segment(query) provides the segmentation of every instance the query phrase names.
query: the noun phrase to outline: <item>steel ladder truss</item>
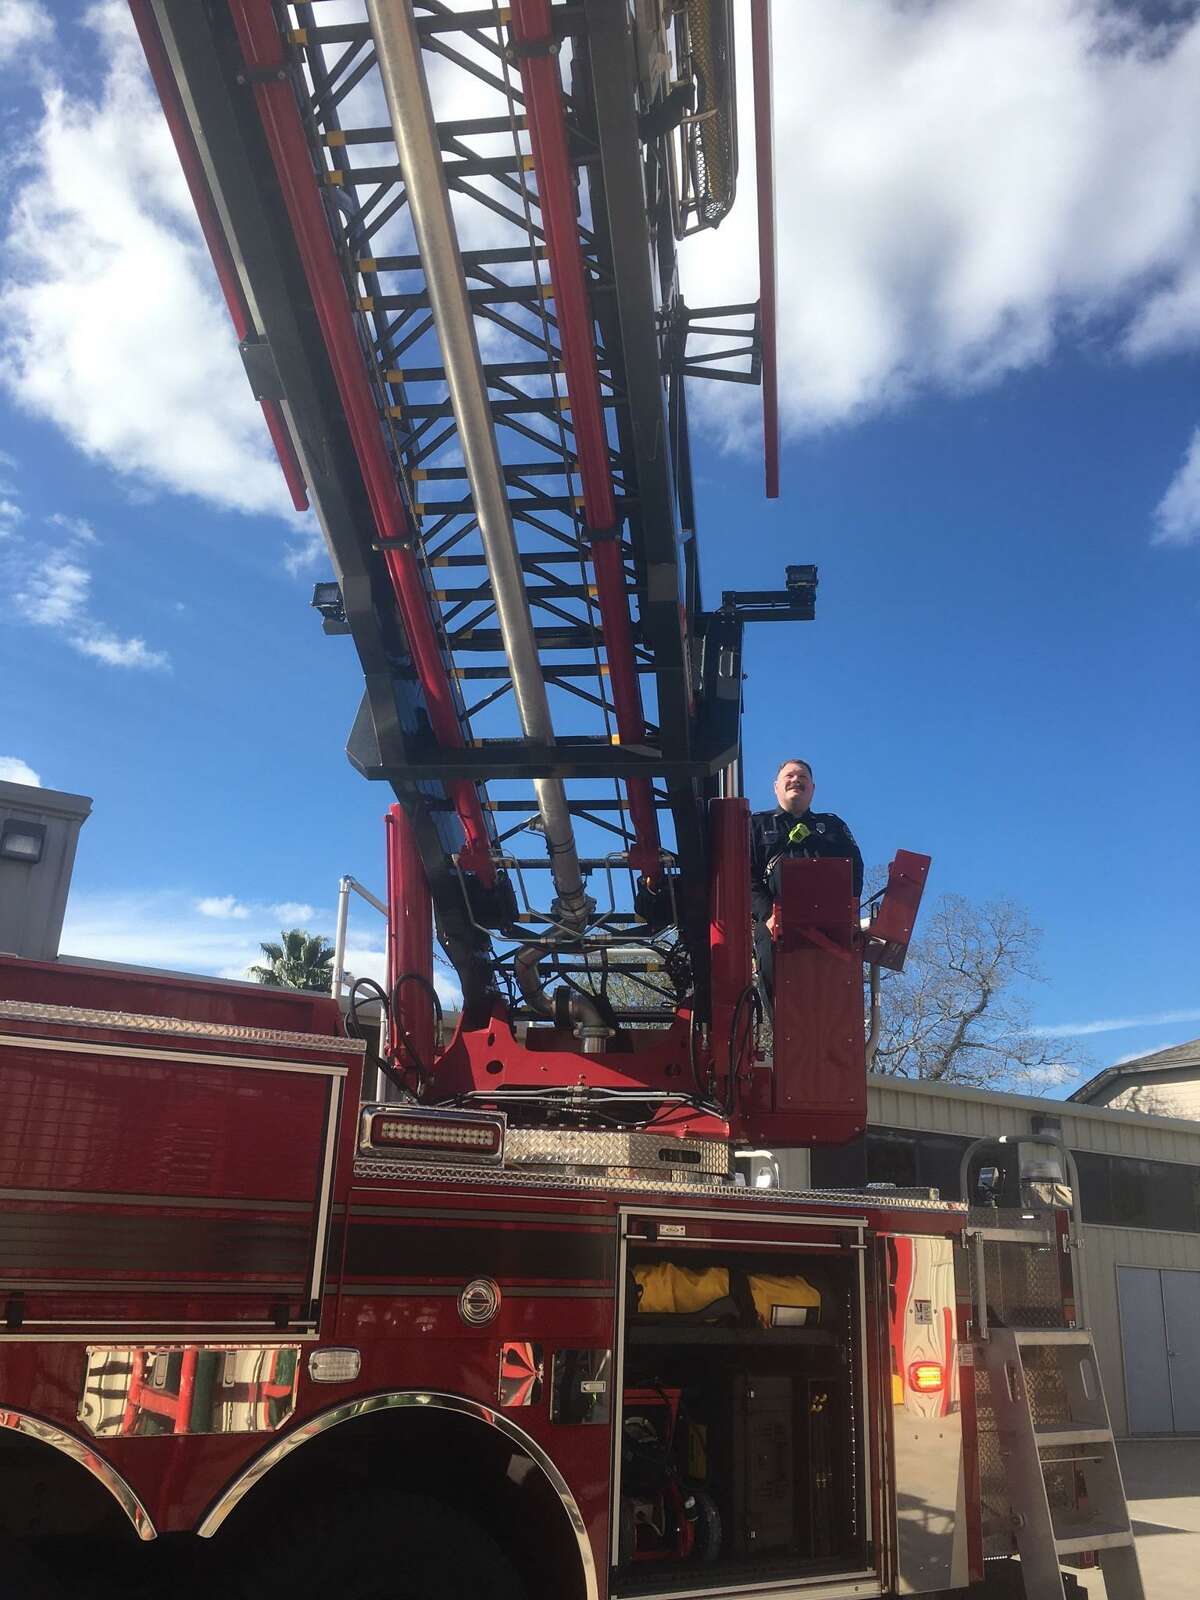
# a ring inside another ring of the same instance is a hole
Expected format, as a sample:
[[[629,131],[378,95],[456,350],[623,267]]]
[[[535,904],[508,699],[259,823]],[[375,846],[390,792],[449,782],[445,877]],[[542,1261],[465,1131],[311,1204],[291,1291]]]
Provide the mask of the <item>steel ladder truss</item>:
[[[636,33],[625,5],[527,0],[466,10],[432,0],[282,5],[269,0],[129,0],[293,501],[315,507],[338,579],[315,597],[328,632],[352,635],[366,682],[348,753],[365,776],[388,783],[402,805],[469,1019],[529,1014],[522,954],[573,977],[619,943],[652,1021],[711,1016],[708,804],[739,757],[743,617],[811,617],[816,574],[791,568],[787,591],[702,609],[684,377],[763,382],[769,492],[778,470],[772,331],[755,305],[689,310],[678,291],[675,239],[728,211],[737,169],[730,9],[724,0],[694,0]],[[397,154],[416,97],[396,92],[396,25],[412,42],[437,157],[430,171]],[[448,288],[464,301],[487,408],[482,430],[462,407],[462,356],[444,322]],[[770,151],[764,138],[759,164],[763,306],[773,318]],[[755,0],[753,41],[761,125],[769,130],[767,0]],[[452,251],[434,258],[421,219],[449,198]],[[492,452],[503,494],[494,515],[471,470],[483,444]],[[541,714],[527,716],[529,681],[513,668],[522,638],[532,651]],[[520,575],[515,636],[501,571],[504,560]]]

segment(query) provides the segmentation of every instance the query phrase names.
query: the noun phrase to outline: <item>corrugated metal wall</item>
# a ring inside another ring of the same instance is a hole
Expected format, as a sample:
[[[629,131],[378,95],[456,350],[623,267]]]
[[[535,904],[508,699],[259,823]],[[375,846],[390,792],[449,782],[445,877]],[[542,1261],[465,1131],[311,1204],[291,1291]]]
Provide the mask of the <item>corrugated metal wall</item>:
[[[1066,1141],[1071,1148],[1128,1156],[1200,1165],[1200,1124],[1090,1107],[1031,1096],[1002,1095],[956,1086],[872,1076],[869,1080],[868,1115],[871,1125],[952,1133],[972,1137],[1029,1132],[1033,1114],[1059,1118]]]
[[[1084,1229],[1089,1310],[1105,1391],[1116,1436],[1125,1437],[1129,1433],[1117,1290],[1117,1270],[1118,1266],[1159,1267],[1200,1270],[1200,1235],[1088,1225]]]

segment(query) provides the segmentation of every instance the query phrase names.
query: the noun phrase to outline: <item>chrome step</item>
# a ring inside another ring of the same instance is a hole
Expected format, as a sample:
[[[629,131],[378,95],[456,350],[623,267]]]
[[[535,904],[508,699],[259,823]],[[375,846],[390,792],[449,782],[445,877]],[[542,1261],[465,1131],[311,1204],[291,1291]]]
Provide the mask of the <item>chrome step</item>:
[[[1116,1444],[1110,1428],[1082,1423],[1067,1423],[1035,1427],[1034,1432],[1039,1449],[1065,1445]]]
[[[1024,1328],[1017,1327],[1004,1330],[1012,1334],[1019,1345],[1025,1347],[1059,1345],[1072,1345],[1087,1346],[1092,1343],[1092,1336],[1089,1330],[1076,1328],[1072,1329],[1052,1328]]]
[[[1131,1529],[1097,1524],[1089,1528],[1086,1524],[1072,1524],[1063,1526],[1062,1532],[1056,1525],[1054,1536],[1055,1551],[1060,1555],[1072,1555],[1092,1551],[1098,1551],[1134,1545],[1134,1537]]]

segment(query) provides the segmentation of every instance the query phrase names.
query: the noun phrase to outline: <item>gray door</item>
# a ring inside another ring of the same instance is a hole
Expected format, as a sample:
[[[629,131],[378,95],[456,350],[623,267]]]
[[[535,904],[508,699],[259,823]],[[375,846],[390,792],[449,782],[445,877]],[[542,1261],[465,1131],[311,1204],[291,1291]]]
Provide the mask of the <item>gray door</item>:
[[[1174,1419],[1162,1288],[1159,1268],[1118,1267],[1118,1291],[1129,1429],[1134,1434],[1174,1432]]]
[[[1167,1355],[1172,1399],[1175,1432],[1200,1432],[1200,1272],[1179,1270],[1162,1270],[1162,1294],[1165,1313]]]

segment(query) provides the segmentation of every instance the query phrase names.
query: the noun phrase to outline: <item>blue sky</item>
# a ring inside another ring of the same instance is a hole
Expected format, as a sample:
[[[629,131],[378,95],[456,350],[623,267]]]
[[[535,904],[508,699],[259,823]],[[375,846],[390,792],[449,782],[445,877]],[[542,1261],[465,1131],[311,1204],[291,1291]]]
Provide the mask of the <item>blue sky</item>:
[[[715,384],[695,399],[704,592],[780,583],[786,562],[816,561],[822,574],[816,623],[749,632],[745,761],[752,800],[766,806],[776,759],[803,754],[816,770],[818,805],[846,816],[872,862],[905,845],[935,857],[931,891],[1016,898],[1043,929],[1046,983],[1030,996],[1038,1025],[1080,1035],[1099,1065],[1200,1034],[1191,904],[1199,877],[1196,681],[1200,588],[1200,278],[1200,20],[1191,4],[1156,9],[983,0],[912,7],[883,0],[813,0],[802,19],[778,5],[782,393],[787,427],[781,501],[762,501],[752,395]],[[331,930],[335,882],[346,871],[381,887],[383,794],[357,777],[341,754],[361,689],[350,642],[323,637],[308,595],[327,569],[314,528],[290,516],[120,5],[0,3],[0,324],[0,759],[97,802],[82,837],[64,948],[76,953],[236,974],[285,922]],[[688,249],[685,288],[696,306],[754,293],[753,200],[747,193],[719,234]],[[378,960],[382,931],[364,908],[354,934],[360,967]]]

